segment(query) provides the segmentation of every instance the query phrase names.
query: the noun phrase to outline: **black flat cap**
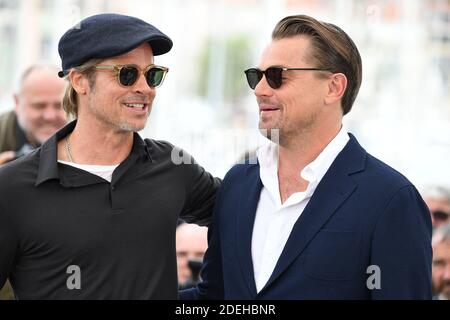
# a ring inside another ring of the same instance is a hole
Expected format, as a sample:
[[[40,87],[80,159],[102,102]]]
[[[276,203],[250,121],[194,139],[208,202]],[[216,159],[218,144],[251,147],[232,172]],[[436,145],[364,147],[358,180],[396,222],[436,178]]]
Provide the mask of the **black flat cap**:
[[[152,48],[154,56],[166,53],[171,50],[173,44],[170,38],[152,25],[140,19],[129,16],[117,14],[98,14],[85,19],[75,26],[67,31],[61,38],[59,42],[58,49],[62,62],[62,70],[57,74],[61,77],[67,75],[70,69],[81,65],[90,59],[99,58],[99,59],[117,56],[125,53],[134,49],[143,43],[148,42]]]

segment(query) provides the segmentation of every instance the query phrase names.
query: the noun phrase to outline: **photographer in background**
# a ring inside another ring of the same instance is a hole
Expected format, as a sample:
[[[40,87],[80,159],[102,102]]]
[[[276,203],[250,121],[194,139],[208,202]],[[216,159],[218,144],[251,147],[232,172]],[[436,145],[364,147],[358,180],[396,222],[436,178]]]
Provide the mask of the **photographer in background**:
[[[66,116],[62,106],[62,96],[64,92],[65,85],[64,80],[59,78],[57,75],[59,69],[55,66],[39,65],[34,65],[25,70],[21,77],[17,94],[14,95],[15,106],[13,110],[0,115],[0,166],[31,151],[35,148],[38,147],[66,123]]]
[[[202,264],[203,257],[208,245],[207,240],[207,228],[192,224],[183,223],[177,226],[176,235],[177,270],[179,287],[181,289],[187,289],[196,285],[199,280],[199,274]]]

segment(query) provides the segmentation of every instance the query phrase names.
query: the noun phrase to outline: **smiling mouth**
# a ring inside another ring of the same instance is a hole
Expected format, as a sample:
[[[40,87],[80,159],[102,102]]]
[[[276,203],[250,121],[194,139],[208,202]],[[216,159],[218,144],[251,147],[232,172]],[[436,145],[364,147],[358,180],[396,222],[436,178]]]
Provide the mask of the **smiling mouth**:
[[[149,104],[143,103],[124,103],[125,106],[129,108],[141,110],[145,109],[148,105]]]
[[[260,111],[260,116],[268,115],[272,113],[281,110],[277,108],[261,108]]]
[[[267,112],[277,111],[281,109],[276,105],[271,103],[260,102],[259,105],[259,111],[260,113]]]

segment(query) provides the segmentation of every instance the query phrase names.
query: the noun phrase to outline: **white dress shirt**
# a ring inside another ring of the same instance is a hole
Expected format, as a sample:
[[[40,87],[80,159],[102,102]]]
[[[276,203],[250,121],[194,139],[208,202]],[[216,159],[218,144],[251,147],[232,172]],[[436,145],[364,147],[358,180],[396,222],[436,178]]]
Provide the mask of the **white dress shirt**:
[[[281,254],[295,223],[305,208],[319,183],[337,156],[349,141],[349,137],[343,126],[338,134],[324,149],[315,160],[309,164],[299,173],[302,178],[309,182],[306,191],[292,194],[285,202],[281,204],[278,176],[278,146],[271,142],[259,148],[256,152],[260,167],[260,177],[263,185],[256,213],[252,236],[252,257],[256,287],[258,292],[263,288],[269,279]]]

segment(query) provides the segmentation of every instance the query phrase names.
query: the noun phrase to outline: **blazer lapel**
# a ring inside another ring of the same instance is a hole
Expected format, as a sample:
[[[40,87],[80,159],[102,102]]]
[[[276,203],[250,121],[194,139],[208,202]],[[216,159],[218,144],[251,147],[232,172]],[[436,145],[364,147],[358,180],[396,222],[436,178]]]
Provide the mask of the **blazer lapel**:
[[[237,217],[237,232],[236,247],[240,266],[252,298],[256,295],[256,284],[255,284],[251,250],[252,234],[257,205],[259,201],[262,185],[259,174],[259,165],[251,165],[247,170],[247,175],[244,179],[244,183],[240,186],[238,211],[236,211]]]
[[[365,150],[360,147],[353,135],[350,135],[350,140],[346,146],[333,163],[317,187],[312,197],[292,229],[291,233],[272,274],[262,291],[278,278],[283,271],[287,269],[292,262],[302,253],[310,241],[319,231],[322,227],[337,210],[344,201],[352,194],[356,187],[349,174],[363,170],[365,161],[366,154]]]

